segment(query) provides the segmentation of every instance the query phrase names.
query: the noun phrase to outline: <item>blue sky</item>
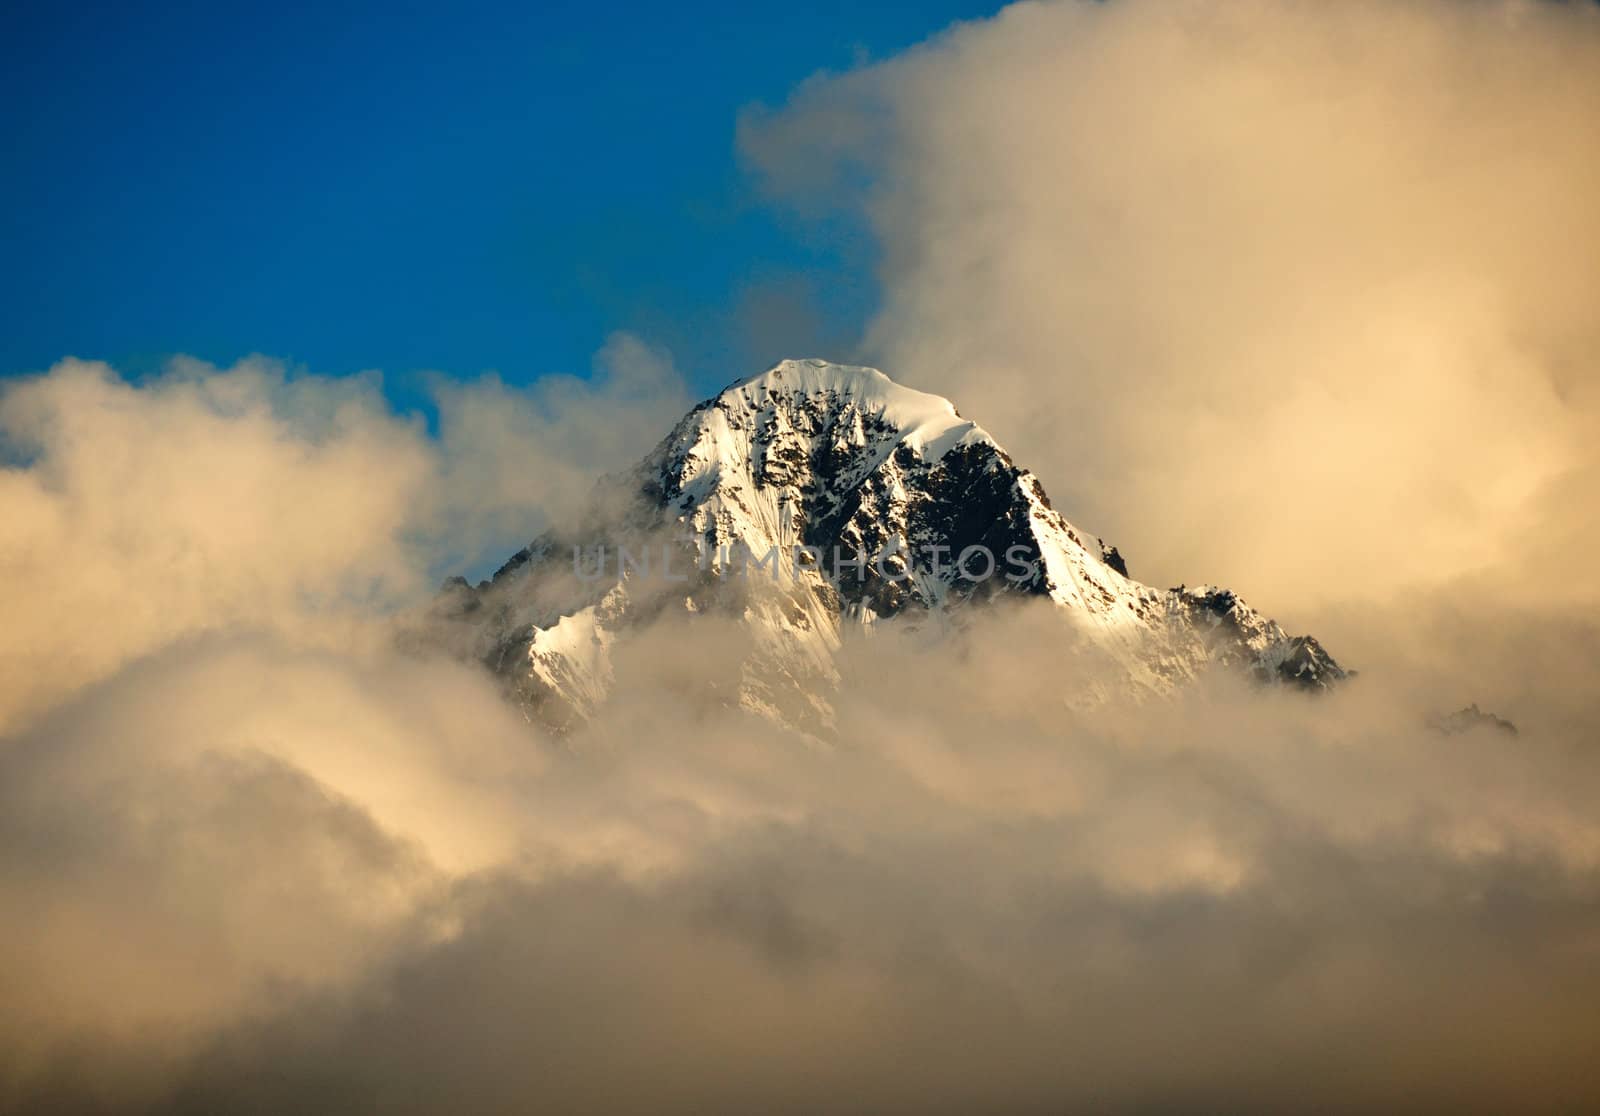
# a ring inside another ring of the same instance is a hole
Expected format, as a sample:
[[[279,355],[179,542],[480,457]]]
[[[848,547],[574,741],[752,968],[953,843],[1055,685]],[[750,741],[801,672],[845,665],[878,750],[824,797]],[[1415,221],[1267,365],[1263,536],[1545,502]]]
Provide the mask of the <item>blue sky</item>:
[[[493,368],[515,383],[552,370],[583,373],[608,332],[624,328],[670,350],[698,387],[722,382],[787,349],[846,349],[872,307],[871,248],[861,237],[819,236],[765,207],[740,166],[733,135],[741,107],[779,101],[807,74],[885,55],[998,5],[929,0],[912,3],[716,3],[623,6],[592,4],[10,4],[0,19],[6,170],[0,181],[5,329],[0,332],[0,376],[38,370],[67,354],[106,360],[136,376],[178,351],[221,363],[259,351],[329,375],[381,367],[400,403],[415,406],[418,369],[468,376]]]

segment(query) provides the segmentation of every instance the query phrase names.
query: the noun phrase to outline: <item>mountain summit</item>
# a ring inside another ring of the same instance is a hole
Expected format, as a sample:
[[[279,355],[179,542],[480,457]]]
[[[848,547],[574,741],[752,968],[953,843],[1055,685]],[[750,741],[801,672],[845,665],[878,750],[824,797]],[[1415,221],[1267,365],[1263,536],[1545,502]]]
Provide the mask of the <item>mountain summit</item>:
[[[736,690],[739,705],[801,728],[829,725],[838,649],[852,629],[953,617],[998,598],[1047,600],[1076,636],[1137,690],[1163,692],[1218,665],[1246,670],[1262,681],[1320,690],[1346,674],[1310,636],[1293,637],[1226,590],[1211,587],[1156,589],[1132,580],[1120,553],[1055,512],[1036,476],[1019,467],[984,429],[962,417],[947,399],[902,387],[877,370],[814,360],[786,360],[698,405],[633,470],[601,480],[581,521],[545,533],[476,588],[456,579],[437,612],[452,625],[458,647],[488,663],[544,722],[566,726],[593,712],[611,689],[615,646],[643,624],[664,615],[716,614],[736,621],[749,640]]]

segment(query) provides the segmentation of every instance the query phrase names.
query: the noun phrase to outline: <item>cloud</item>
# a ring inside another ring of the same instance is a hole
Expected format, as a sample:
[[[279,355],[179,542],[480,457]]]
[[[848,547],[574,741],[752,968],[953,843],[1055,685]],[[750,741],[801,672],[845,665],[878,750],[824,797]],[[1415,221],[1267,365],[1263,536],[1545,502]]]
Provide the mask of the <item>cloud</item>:
[[[310,990],[347,987],[388,951],[448,932],[437,902],[453,878],[511,857],[521,809],[508,790],[537,765],[522,721],[483,675],[454,664],[306,649],[280,640],[234,634],[192,640],[141,660],[79,695],[19,736],[0,740],[0,954],[4,959],[6,1006],[0,1013],[0,1099],[84,1049],[98,1052],[84,1072],[81,1101],[103,1085],[113,1108],[131,1100],[128,1090],[217,1027],[270,1013]],[[132,1079],[104,1080],[123,1049],[134,1049]]]
[[[526,389],[509,387],[494,376],[466,383],[436,377],[433,388],[440,407],[441,449],[445,462],[437,550],[465,567],[502,560],[530,540],[536,525],[580,511],[598,474],[630,466],[686,412],[693,402],[669,355],[629,334],[613,335],[596,356],[595,373],[588,381],[569,376],[545,376]]]
[[[344,647],[363,638],[386,639],[371,623],[426,597],[441,576],[502,559],[531,537],[542,521],[579,503],[600,473],[632,463],[687,408],[686,389],[667,357],[620,333],[599,353],[595,378],[547,377],[522,390],[494,378],[436,382],[441,432],[431,440],[418,419],[391,412],[375,375],[336,379],[297,373],[261,357],[224,369],[179,357],[163,373],[135,386],[104,364],[65,359],[45,374],[0,388],[0,442],[10,466],[0,471],[0,579],[6,587],[6,623],[0,631],[0,732],[141,656],[199,632],[264,630],[310,644]]]
[[[590,1111],[1030,1111],[1080,1106],[1280,1109],[1313,1087],[1328,1110],[1366,1109],[1397,1096],[1470,1109],[1579,1102],[1588,1095],[1600,839],[1591,808],[1600,774],[1588,752],[1539,733],[1441,736],[1420,728],[1405,685],[1352,687],[1313,703],[1219,683],[1165,704],[1074,713],[1047,698],[1060,661],[1055,628],[1027,611],[980,620],[953,650],[890,634],[847,648],[840,747],[827,749],[706,701],[684,682],[685,664],[720,655],[729,641],[716,622],[661,626],[634,644],[626,688],[602,721],[559,744],[532,736],[479,678],[432,662],[316,660],[274,644],[195,644],[93,690],[0,759],[6,832],[3,874],[6,955],[27,977],[2,1014],[13,1035],[2,1079],[32,1105],[216,1112],[293,1108],[494,1111],[531,1105]]]
[[[0,642],[0,725],[47,706],[73,688],[188,633],[230,626],[260,626],[303,633],[333,627],[358,608],[415,591],[417,571],[402,545],[413,505],[428,482],[432,453],[418,429],[388,414],[371,380],[290,379],[279,365],[252,359],[224,372],[186,360],[141,388],[120,379],[106,365],[67,360],[42,377],[9,384],[0,398],[0,434],[23,462],[0,473],[0,577],[6,585],[7,621]]]
[[[1060,506],[1122,546],[1137,574],[1161,584],[1227,581],[1272,612],[1342,608],[1479,577],[1524,600],[1594,605],[1600,585],[1584,556],[1597,540],[1585,493],[1597,476],[1600,220],[1588,188],[1600,172],[1600,30],[1595,5],[1454,0],[1249,0],[1243,3],[1075,2],[1019,4],[873,67],[807,82],[781,110],[753,110],[741,127],[745,150],[774,195],[812,212],[851,208],[867,216],[882,245],[884,305],[866,340],[872,356],[893,374],[950,396],[1040,473]],[[1334,614],[1329,639],[1361,632]]]

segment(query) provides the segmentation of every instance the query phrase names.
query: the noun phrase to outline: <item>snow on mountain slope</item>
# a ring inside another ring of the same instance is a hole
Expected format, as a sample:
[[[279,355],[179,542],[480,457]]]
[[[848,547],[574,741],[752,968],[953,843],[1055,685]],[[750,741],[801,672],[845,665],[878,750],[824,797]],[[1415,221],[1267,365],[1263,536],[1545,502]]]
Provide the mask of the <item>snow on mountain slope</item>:
[[[454,582],[442,610],[464,633],[464,647],[503,675],[522,699],[548,723],[568,725],[598,709],[612,683],[615,643],[655,616],[712,613],[737,620],[748,645],[737,700],[754,711],[809,730],[829,727],[839,645],[848,632],[890,620],[938,628],[997,595],[1046,598],[1064,622],[1137,691],[1163,692],[1218,664],[1248,671],[1262,679],[1321,689],[1346,675],[1314,639],[1289,635],[1224,589],[1155,589],[1132,580],[1120,554],[1054,511],[1039,481],[945,399],[902,387],[877,370],[811,360],[785,361],[695,407],[638,467],[600,483],[584,521],[542,536],[477,588]]]

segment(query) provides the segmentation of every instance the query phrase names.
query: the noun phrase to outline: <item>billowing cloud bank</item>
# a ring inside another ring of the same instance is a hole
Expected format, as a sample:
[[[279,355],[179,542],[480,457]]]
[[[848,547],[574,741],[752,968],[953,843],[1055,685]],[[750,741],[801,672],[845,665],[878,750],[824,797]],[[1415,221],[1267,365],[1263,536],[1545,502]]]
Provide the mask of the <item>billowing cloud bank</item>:
[[[1224,577],[1275,612],[1325,608],[1358,647],[1359,682],[1316,702],[1215,683],[1170,702],[1074,712],[1061,698],[1080,668],[1048,615],[1002,612],[939,646],[890,634],[848,648],[837,746],[820,748],[723,708],[705,683],[737,668],[739,639],[710,620],[655,629],[622,651],[618,700],[584,733],[545,739],[469,667],[395,652],[390,624],[446,571],[482,561],[580,500],[590,477],[643,451],[688,403],[665,358],[619,337],[594,382],[551,381],[535,391],[442,382],[439,436],[388,410],[372,383],[290,375],[260,360],[223,371],[186,362],[141,385],[74,361],[0,395],[0,1022],[0,1109],[23,1111],[1002,1111],[1593,1107],[1600,1036],[1600,723],[1589,479],[1594,475],[1593,212],[1576,203],[1594,170],[1595,14],[1579,5],[1113,3],[1020,7],[885,65],[813,85],[748,131],[752,152],[838,186],[836,157],[871,159],[889,302],[873,338],[893,371],[946,391],[1040,470],[1061,505],[1174,579]],[[1514,717],[1522,733],[1429,731],[1424,715],[1477,699]]]
[[[886,304],[867,341],[868,356],[957,401],[1043,476],[1056,498],[1117,543],[1159,584],[1235,579],[1271,612],[1429,588],[1465,576],[1487,576],[1508,597],[1600,604],[1592,494],[1599,479],[1600,211],[1592,202],[1600,164],[1600,11],[1594,4],[1455,0],[1115,0],[1018,5],[878,66],[804,85],[782,111],[751,113],[743,130],[746,150],[778,195],[808,207],[858,206],[881,237]]]
[[[266,630],[304,640],[341,640],[435,585],[434,574],[499,560],[523,544],[544,518],[574,510],[600,471],[624,466],[689,407],[687,389],[665,357],[620,334],[598,355],[592,380],[546,377],[528,391],[511,390],[495,379],[437,385],[440,437],[428,438],[417,419],[392,414],[372,376],[336,380],[290,372],[259,357],[224,370],[183,358],[138,387],[103,365],[67,359],[41,377],[6,384],[0,397],[0,460],[12,466],[0,474],[0,574],[7,587],[6,625],[0,635],[0,732],[82,684],[181,638],[226,629]]]
[[[737,637],[707,624],[650,632],[618,668],[630,684],[603,721],[560,743],[539,739],[473,671],[374,652],[308,650],[282,638],[211,637],[146,658],[52,712],[0,754],[0,945],[7,964],[2,1067],[18,1110],[287,1111],[1030,1111],[1077,1107],[1363,1108],[1398,1098],[1496,1111],[1592,1095],[1593,1004],[1600,993],[1600,769],[1585,741],[1483,728],[1450,737],[1423,729],[1407,688],[1367,682],[1320,701],[1216,686],[1169,705],[1074,714],[1056,696],[1069,658],[1048,618],[1021,613],[979,626],[955,654],[888,637],[852,649],[839,747],[825,750],[704,702],[700,680],[735,665]]]

